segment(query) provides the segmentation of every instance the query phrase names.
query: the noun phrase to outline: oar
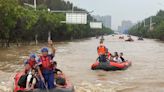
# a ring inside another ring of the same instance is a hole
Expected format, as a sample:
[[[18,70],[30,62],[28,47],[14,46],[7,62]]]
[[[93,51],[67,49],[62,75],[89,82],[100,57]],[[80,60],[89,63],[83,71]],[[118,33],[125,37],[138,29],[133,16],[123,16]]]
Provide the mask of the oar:
[[[47,92],[50,92],[45,82],[42,80]]]

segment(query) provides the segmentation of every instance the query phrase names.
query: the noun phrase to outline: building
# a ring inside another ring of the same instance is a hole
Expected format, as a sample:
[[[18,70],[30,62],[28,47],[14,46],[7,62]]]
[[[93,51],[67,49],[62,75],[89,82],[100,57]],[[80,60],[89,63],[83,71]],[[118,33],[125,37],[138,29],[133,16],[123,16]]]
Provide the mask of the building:
[[[101,21],[106,28],[111,28],[111,20],[112,22],[111,17],[110,15],[105,16],[101,16],[97,15],[98,16],[93,16],[97,21]]]
[[[118,26],[118,31],[121,33],[127,33],[129,29],[133,26],[133,23],[130,21],[129,20],[127,21],[123,20],[125,21],[122,21],[121,26]]]

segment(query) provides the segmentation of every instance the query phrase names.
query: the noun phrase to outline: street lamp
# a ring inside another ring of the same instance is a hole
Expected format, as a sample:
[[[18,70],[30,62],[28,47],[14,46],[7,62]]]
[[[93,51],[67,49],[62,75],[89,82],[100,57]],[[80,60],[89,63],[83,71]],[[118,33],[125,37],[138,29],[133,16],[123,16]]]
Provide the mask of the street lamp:
[[[36,12],[36,0],[34,0],[34,5],[28,4],[29,3],[24,3],[24,5],[26,5],[35,9]]]
[[[36,12],[36,0],[34,0],[34,6]]]
[[[48,41],[52,40],[51,39],[51,32],[49,30],[48,35]],[[49,9],[51,8],[46,9],[48,10],[48,12],[52,11]]]

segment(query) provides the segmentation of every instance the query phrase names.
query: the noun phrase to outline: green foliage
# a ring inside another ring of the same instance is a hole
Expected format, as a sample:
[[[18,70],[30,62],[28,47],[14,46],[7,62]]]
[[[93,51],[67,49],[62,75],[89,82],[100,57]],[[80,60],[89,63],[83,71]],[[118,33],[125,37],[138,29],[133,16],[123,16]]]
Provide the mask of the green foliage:
[[[129,30],[129,34],[137,36],[141,36],[149,38],[156,38],[162,40],[164,40],[164,11],[160,10],[157,14],[156,16],[151,16],[152,18],[153,23],[154,23],[153,27],[154,29],[150,31],[149,28],[150,21],[150,17],[146,19],[145,20],[145,26],[146,24],[145,28],[144,25],[143,21],[140,25],[139,23],[134,26]]]
[[[68,40],[72,38],[81,38],[95,36],[95,35],[108,34],[112,33],[112,29],[103,28],[103,30],[102,31],[98,30],[94,30],[94,31],[90,29],[89,24],[83,25],[61,24],[63,23],[60,22],[65,20],[65,14],[61,13],[53,13],[46,11],[48,10],[47,6],[48,7],[52,10],[71,10],[73,4],[68,1],[69,2],[66,2],[62,0],[37,0],[37,9],[36,11],[33,9],[29,7],[23,5],[23,3],[29,3],[33,4],[33,0],[0,0],[0,42],[3,43],[5,39],[5,43],[15,42],[22,41],[34,41],[36,33],[38,36],[38,40],[43,41],[47,41],[48,36],[48,32],[52,32],[52,39],[55,40]],[[80,11],[86,11],[77,7],[76,7],[73,9]],[[88,20],[92,20],[93,19],[89,14],[88,16]]]

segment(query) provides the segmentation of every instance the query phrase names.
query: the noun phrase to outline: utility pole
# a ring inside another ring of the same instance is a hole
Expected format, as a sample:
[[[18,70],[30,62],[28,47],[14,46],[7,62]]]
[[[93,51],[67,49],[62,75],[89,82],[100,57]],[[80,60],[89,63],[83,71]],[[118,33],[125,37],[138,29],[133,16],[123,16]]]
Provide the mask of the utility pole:
[[[34,8],[36,12],[36,0],[35,0],[33,1],[34,5],[28,4],[29,3],[24,3],[24,5]],[[35,43],[37,46],[38,42],[38,34],[35,34]]]
[[[73,3],[72,5],[72,14],[74,10],[74,8]]]
[[[144,27],[146,27],[146,24],[144,19]]]
[[[153,29],[154,22],[153,24],[152,19],[152,17],[150,17],[150,19],[149,30],[152,31]]]
[[[24,5],[34,8],[36,12],[36,7],[37,3],[36,5],[36,0],[33,1],[34,4],[33,5],[26,3],[24,3]]]
[[[38,36],[39,35],[35,34],[35,43],[37,46],[38,42]]]
[[[49,30],[48,35],[48,41],[52,40],[51,39],[51,32]]]
[[[48,34],[48,41],[52,40],[51,39],[51,31],[49,31]],[[49,7],[48,10],[49,13],[51,11]]]
[[[36,12],[36,0],[34,0],[34,6]]]

